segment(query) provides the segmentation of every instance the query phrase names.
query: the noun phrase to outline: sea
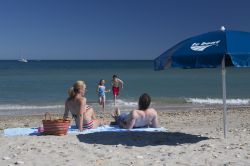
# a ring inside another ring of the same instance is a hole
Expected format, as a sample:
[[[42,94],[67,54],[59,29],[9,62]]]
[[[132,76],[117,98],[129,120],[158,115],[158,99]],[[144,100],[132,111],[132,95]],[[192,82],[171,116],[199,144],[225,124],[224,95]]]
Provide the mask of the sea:
[[[114,74],[124,81],[124,87],[120,92],[117,102],[117,106],[122,110],[127,111],[137,108],[138,99],[141,94],[147,93],[151,96],[153,108],[168,111],[177,111],[197,109],[205,107],[222,107],[222,91],[221,68],[197,69],[186,69],[172,68],[160,71],[154,71],[153,61],[149,60],[31,60],[27,63],[20,62],[15,60],[0,60],[0,115],[11,115],[44,114],[45,112],[58,113],[64,113],[64,102],[68,96],[67,91],[77,80],[81,80],[85,81],[87,88],[86,96],[88,104],[92,106],[97,111],[102,110],[98,104],[98,97],[96,93],[97,86],[100,79],[106,80],[106,89],[111,89],[111,81]],[[227,96],[227,101],[228,107],[250,107],[250,68],[242,68],[228,67],[226,72]],[[107,98],[105,111],[113,111],[114,105],[112,93],[105,93]]]

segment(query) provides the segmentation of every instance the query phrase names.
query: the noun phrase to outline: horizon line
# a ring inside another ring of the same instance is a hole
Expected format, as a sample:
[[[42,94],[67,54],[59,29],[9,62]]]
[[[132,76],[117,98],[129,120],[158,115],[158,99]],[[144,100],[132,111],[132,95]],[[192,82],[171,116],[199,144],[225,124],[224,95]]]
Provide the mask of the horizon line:
[[[73,61],[77,60],[84,61],[113,61],[111,60],[118,61],[151,61],[155,59],[28,59],[28,61],[42,61],[49,60],[53,61],[56,60],[69,61]],[[6,61],[4,60],[9,61],[18,61],[18,59],[0,59],[0,61]]]

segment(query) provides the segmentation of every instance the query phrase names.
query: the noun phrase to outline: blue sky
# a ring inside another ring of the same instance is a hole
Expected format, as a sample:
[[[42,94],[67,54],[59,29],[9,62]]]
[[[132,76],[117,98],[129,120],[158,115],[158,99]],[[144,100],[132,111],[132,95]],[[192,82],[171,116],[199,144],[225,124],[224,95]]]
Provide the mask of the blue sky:
[[[249,11],[250,1],[246,0],[229,1],[225,0],[210,0],[206,1],[196,0],[0,0],[0,59],[18,59],[22,55],[29,59],[37,59],[41,60],[46,59],[103,59],[107,60],[112,59],[153,59],[158,56],[167,49],[183,39],[209,31],[218,30],[222,24],[229,30],[235,30],[250,31],[250,9]]]

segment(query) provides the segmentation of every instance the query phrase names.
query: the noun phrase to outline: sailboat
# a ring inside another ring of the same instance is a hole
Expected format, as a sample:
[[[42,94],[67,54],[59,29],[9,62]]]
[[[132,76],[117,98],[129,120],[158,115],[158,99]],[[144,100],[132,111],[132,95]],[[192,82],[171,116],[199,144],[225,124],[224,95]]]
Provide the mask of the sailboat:
[[[28,63],[27,62],[29,61],[27,59],[23,58],[17,60],[20,62]]]
[[[21,53],[21,58],[17,60],[20,62],[27,63],[29,61],[27,59],[22,56],[22,48],[20,52],[21,52],[20,55]]]

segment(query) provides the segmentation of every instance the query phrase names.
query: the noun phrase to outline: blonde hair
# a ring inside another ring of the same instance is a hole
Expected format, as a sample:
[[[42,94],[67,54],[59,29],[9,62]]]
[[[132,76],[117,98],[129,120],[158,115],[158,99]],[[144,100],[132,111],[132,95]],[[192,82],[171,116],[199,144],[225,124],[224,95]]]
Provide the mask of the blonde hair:
[[[78,93],[79,89],[82,89],[80,88],[85,89],[86,87],[86,85],[84,81],[78,80],[80,81],[76,81],[73,85],[73,87],[70,87],[68,90],[68,94],[70,98],[76,97],[74,96]]]

